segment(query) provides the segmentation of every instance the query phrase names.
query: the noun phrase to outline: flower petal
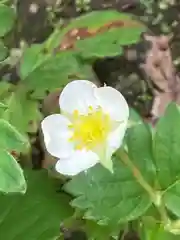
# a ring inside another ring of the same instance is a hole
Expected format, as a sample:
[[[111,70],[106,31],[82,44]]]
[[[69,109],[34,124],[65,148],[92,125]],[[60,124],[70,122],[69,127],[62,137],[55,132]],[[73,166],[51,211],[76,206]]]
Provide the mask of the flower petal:
[[[74,110],[78,110],[80,114],[87,114],[89,105],[90,106],[95,107],[96,105],[96,100],[94,96],[94,89],[98,87],[97,86],[91,82],[86,80],[75,80],[66,85],[61,94],[59,99],[60,109],[66,113],[68,113],[72,114]]]
[[[110,133],[107,139],[106,143],[97,147],[95,150],[95,151],[99,157],[99,160],[102,165],[111,172],[113,172],[113,167],[112,156],[115,151],[122,145],[123,140],[127,126],[127,121],[125,125],[124,121],[123,123],[120,123],[118,127]]]
[[[45,146],[46,146],[48,152],[52,155],[59,158],[63,157],[67,157],[73,153],[73,145],[68,139],[72,136],[72,132],[68,129],[68,125],[70,124],[70,121],[65,117],[59,114],[54,114],[47,117],[43,120],[41,124],[42,130],[44,137]]]
[[[103,87],[95,89],[95,95],[98,101],[98,104],[104,109],[102,110],[110,114],[111,119],[117,121],[127,121],[129,116],[129,108],[127,103],[125,99],[121,93],[115,89],[111,87]]]
[[[60,159],[56,164],[56,171],[64,175],[68,175],[71,176],[76,175],[81,172],[86,170],[92,167],[99,162],[99,158],[97,154],[91,151],[81,150],[80,152],[79,150],[74,152],[71,157],[67,158]]]
[[[112,149],[107,146],[106,144],[103,144],[101,145],[97,147],[96,147],[95,151],[99,157],[99,161],[102,165],[103,166],[111,172],[113,173],[113,168],[112,157],[111,159],[112,155]]]
[[[124,138],[127,127],[127,122],[122,122],[124,123],[120,123],[118,127],[113,131],[109,134],[107,141],[107,147],[111,149],[112,154],[121,146],[123,142],[123,138]]]

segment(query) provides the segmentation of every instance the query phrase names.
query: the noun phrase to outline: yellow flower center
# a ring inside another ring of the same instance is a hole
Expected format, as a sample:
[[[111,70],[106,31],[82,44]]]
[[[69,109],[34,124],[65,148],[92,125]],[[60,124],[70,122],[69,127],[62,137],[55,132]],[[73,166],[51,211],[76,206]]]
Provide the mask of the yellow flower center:
[[[91,150],[101,143],[103,143],[107,138],[107,136],[111,129],[111,120],[109,114],[104,113],[100,107],[96,109],[94,109],[90,105],[89,110],[87,115],[80,115],[78,111],[76,109],[73,113],[72,120],[72,124],[68,126],[73,132],[72,136],[69,140],[74,142],[75,144],[75,148],[80,150],[84,148]]]

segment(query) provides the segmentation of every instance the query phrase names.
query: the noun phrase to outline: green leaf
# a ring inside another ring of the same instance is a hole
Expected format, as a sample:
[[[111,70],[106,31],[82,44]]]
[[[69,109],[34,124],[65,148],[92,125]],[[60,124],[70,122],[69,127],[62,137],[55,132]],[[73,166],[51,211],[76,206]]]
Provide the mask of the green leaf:
[[[9,151],[16,150],[21,152],[22,151],[28,147],[28,140],[22,135],[21,135],[17,129],[5,120],[4,119],[0,119],[0,149],[3,149]]]
[[[155,180],[155,167],[153,162],[152,143],[152,135],[150,130],[147,124],[145,124],[138,114],[133,110],[131,110],[130,113],[130,121],[133,121],[134,123],[132,127],[128,128],[127,134],[126,141],[128,148],[128,153],[131,160],[136,166],[140,171],[143,176],[149,184],[153,184]],[[142,149],[143,146],[143,151]]]
[[[110,46],[109,41],[109,35],[107,34],[103,34],[90,38],[89,38],[83,41],[77,41],[76,46],[83,58],[95,58],[93,57],[99,58],[103,58],[101,57],[107,56],[111,57],[120,55],[124,52],[123,51],[119,44],[116,43],[118,42],[113,42]]]
[[[8,51],[7,46],[6,48],[3,42],[3,41],[0,40],[0,61],[6,60],[4,59],[6,58],[8,54]]]
[[[8,109],[1,114],[2,118],[8,121],[15,127],[23,134],[26,135],[27,132],[36,132],[41,118],[41,115],[39,111],[39,106],[37,101],[35,100],[30,99],[25,91],[25,89],[20,89],[20,87],[17,91],[12,93],[6,100],[6,104],[8,105]]]
[[[101,34],[98,34],[93,37],[92,37],[82,40],[77,41],[75,46],[83,57],[85,58],[98,57],[103,57],[107,56],[111,57],[123,54],[123,50],[122,46],[124,46],[132,44],[138,42],[138,40],[137,36],[140,36],[142,32],[142,28],[136,28],[132,30],[129,30],[125,28],[124,28],[117,29],[113,29]]]
[[[180,182],[179,178],[176,180],[178,181],[173,184],[169,186],[170,187],[166,189],[163,193],[163,200],[167,208],[177,216],[180,217],[180,185],[179,180]]]
[[[24,80],[29,87],[36,90],[46,90],[50,91],[55,89],[60,88],[67,84],[70,80],[70,77],[75,76],[80,73],[81,73],[81,69],[78,63],[74,57],[71,52],[67,52],[65,51],[49,58],[41,64],[36,68]]]
[[[111,236],[116,236],[115,240],[119,234],[120,230],[121,229],[119,228],[123,226],[117,226],[104,225],[100,225],[93,221],[86,220],[85,224],[83,228],[87,235],[89,240],[109,240]]]
[[[180,129],[180,113],[179,109],[175,103],[171,103],[167,108],[165,113],[163,117],[159,121],[155,130],[154,143],[154,155],[157,167],[157,171],[158,179],[161,189],[163,190],[162,193],[164,203],[168,209],[176,215],[180,217],[180,131],[177,130]]]
[[[22,57],[20,65],[20,70],[19,68],[21,79],[24,79],[36,68],[44,61],[50,56],[46,54],[45,53],[43,45],[39,44],[35,44],[25,50]]]
[[[3,81],[1,81],[0,84],[0,99],[3,100],[8,96],[11,89],[12,87],[13,89],[13,85],[7,82]]]
[[[104,11],[95,11],[81,16],[75,20],[71,21],[69,25],[62,30],[60,30],[59,36],[57,36],[57,30],[47,42],[48,45],[51,49],[56,47],[60,49],[64,46],[67,46],[75,51],[79,52],[85,57],[94,57],[115,56],[119,54],[122,54],[122,50],[121,46],[127,45],[138,42],[140,39],[141,33],[145,31],[146,27],[142,23],[137,21],[133,19],[133,16],[115,11],[111,10]]]
[[[0,83],[0,118],[1,118],[5,111],[6,110],[8,109],[8,105],[10,105],[5,101],[11,96],[12,92],[12,91],[14,87],[13,85],[7,82],[2,80]]]
[[[177,220],[174,220],[170,222],[168,222],[170,223],[166,225],[166,230],[171,233],[178,236],[177,237],[177,238],[174,239],[179,239],[180,231],[180,220],[179,219],[175,219]]]
[[[126,166],[118,159],[114,159],[114,172],[113,174],[99,164],[85,172],[80,174],[76,176],[70,181],[65,185],[65,190],[67,191],[76,197],[72,202],[72,206],[85,211],[85,215],[84,218],[97,221],[102,224],[109,224],[109,222],[116,225],[122,222],[131,221],[129,220],[135,219],[140,216],[148,209],[151,204],[149,197],[146,193],[136,181],[127,166]]]
[[[24,177],[23,172],[20,166],[14,158],[14,157],[7,152],[3,150],[0,150],[0,192],[9,193],[14,193],[16,192],[25,193],[26,189],[26,182]]]
[[[0,230],[2,239],[11,240],[21,240],[19,239],[28,240],[36,239],[41,240],[45,240],[56,239],[60,232],[60,225],[64,219],[69,218],[72,214],[72,210],[68,203],[70,199],[63,193],[58,193],[54,180],[49,178],[46,172],[42,171],[25,171],[25,175],[27,180],[28,186],[26,194],[22,196],[21,195],[13,196],[0,196],[0,210],[1,214],[0,221]]]
[[[180,179],[180,131],[177,129],[180,129],[180,113],[177,107],[174,103],[173,103],[168,106],[164,116],[160,119],[155,130],[154,143],[154,156],[157,168],[157,173],[159,182],[162,189],[165,189]]]
[[[11,8],[5,5],[1,4],[0,5],[0,37],[1,37],[8,33],[12,28],[14,24],[15,20],[15,13],[14,9]]]
[[[179,238],[179,237],[172,234],[164,230],[164,229],[163,225],[156,222],[156,220],[150,217],[146,217],[148,218],[143,218],[143,221],[141,222],[140,229],[139,234],[140,232],[140,239],[143,240],[178,240]]]
[[[1,102],[0,103],[0,109],[4,109],[3,110],[8,108],[8,106]]]

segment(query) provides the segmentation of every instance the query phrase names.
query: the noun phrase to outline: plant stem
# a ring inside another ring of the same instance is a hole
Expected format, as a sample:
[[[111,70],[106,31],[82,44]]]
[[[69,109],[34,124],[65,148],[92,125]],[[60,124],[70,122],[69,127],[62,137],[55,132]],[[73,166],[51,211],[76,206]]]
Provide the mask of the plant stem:
[[[169,219],[167,214],[166,209],[163,202],[162,202],[158,208],[157,208],[161,217],[161,219],[165,226],[168,225],[169,225],[170,221],[170,219]]]
[[[156,193],[154,190],[147,182],[144,178],[139,170],[133,163],[129,158],[129,157],[125,151],[121,150],[119,150],[118,154],[121,160],[125,165],[129,167],[132,172],[134,176],[138,182],[144,189],[149,195],[150,196],[153,203],[154,203],[158,210],[161,217],[162,222],[166,225],[170,223],[168,222],[170,221],[167,214],[166,209],[163,202],[161,200],[161,195],[157,194]]]
[[[156,206],[156,198],[157,198],[152,187],[149,185],[143,177],[140,171],[139,170],[133,163],[129,158],[126,152],[121,150],[118,152],[118,156],[119,155],[121,160],[125,165],[129,167],[132,172],[134,176],[138,182],[146,191],[150,196],[152,200],[155,204]]]

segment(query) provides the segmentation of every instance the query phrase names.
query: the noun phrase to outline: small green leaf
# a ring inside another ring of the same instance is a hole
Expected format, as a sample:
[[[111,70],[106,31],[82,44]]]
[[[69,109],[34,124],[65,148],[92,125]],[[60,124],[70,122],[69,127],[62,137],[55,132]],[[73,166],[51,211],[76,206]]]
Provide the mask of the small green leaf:
[[[14,9],[11,8],[5,5],[1,4],[0,5],[0,37],[1,37],[8,33],[12,28],[14,24],[15,20],[15,13]]]
[[[14,158],[14,157],[7,152],[2,150],[0,150],[0,192],[7,193],[17,193],[15,192],[25,193],[26,189],[26,182],[24,177],[23,172],[20,166]]]
[[[99,164],[85,172],[80,174],[76,176],[70,181],[65,185],[65,190],[67,191],[76,197],[72,202],[72,206],[85,211],[85,215],[84,218],[94,220],[106,225],[110,222],[115,225],[124,222],[135,219],[140,216],[148,209],[151,204],[149,197],[139,184],[136,181],[132,175],[131,171],[118,159],[114,159],[114,174],[111,173]]]
[[[57,239],[60,233],[60,225],[66,218],[70,217],[73,213],[71,208],[68,203],[69,203],[69,197],[63,193],[58,193],[57,191],[56,182],[52,179],[49,178],[47,173],[43,171],[38,171],[26,170],[24,171],[28,186],[27,191],[25,195],[9,196],[0,196],[0,213],[1,211],[0,220],[0,228],[1,238],[7,240],[38,240],[44,240]]]
[[[179,132],[180,126],[180,113],[177,107],[174,103],[173,103],[168,106],[164,116],[160,119],[155,130],[154,143],[154,156],[157,168],[157,173],[159,182],[162,189],[165,189],[180,179],[180,130]]]
[[[0,149],[3,149],[9,151],[15,150],[20,151],[22,151],[28,147],[28,140],[22,135],[18,132],[18,130],[5,120],[4,119],[0,119]]]

